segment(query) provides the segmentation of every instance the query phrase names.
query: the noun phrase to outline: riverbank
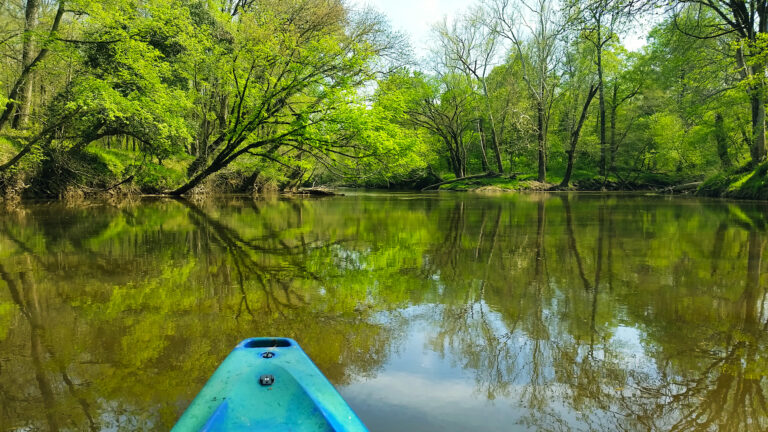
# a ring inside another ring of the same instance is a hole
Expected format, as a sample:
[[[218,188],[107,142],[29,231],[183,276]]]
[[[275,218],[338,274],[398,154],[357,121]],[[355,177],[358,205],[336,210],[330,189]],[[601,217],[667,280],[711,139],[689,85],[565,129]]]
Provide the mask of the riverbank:
[[[191,157],[172,156],[165,159],[143,157],[137,152],[116,148],[92,147],[76,154],[67,151],[53,152],[48,158],[30,157],[20,168],[0,175],[0,198],[7,200],[32,199],[76,199],[131,195],[157,195],[176,188],[188,178],[187,168],[191,163]],[[701,196],[758,200],[768,200],[768,161],[753,169],[743,167],[730,173],[696,177],[661,173],[642,173],[620,177],[610,174],[606,179],[591,171],[574,171],[569,187],[561,187],[562,174],[554,170],[549,173],[547,182],[538,182],[534,174],[492,175],[476,175],[460,180],[452,180],[449,175],[440,180],[433,173],[405,184],[387,186],[397,189],[492,192],[561,190],[598,192],[643,191],[676,194],[693,194]],[[276,193],[282,191],[294,192],[303,187],[314,186],[302,182],[300,178],[290,178],[266,167],[242,163],[235,163],[211,176],[191,192],[197,195],[209,195],[239,193]],[[6,159],[17,150],[18,145],[13,140],[5,138],[0,141],[0,159]],[[346,183],[344,187],[364,187],[360,185]]]
[[[187,167],[194,161],[191,156],[170,156],[164,159],[143,156],[137,152],[116,148],[104,148],[93,146],[79,152],[49,150],[47,157],[31,155],[20,165],[0,174],[0,199],[12,200],[27,199],[52,199],[97,198],[120,195],[160,195],[185,183],[188,177]],[[193,190],[191,194],[217,194],[278,191],[286,187],[295,187],[293,180],[280,178],[268,169],[241,163],[235,163],[211,176]],[[3,137],[0,141],[0,161],[9,159],[18,149],[12,140]]]
[[[768,162],[764,162],[756,167],[751,169],[745,167],[730,174],[718,174],[706,180],[697,191],[697,194],[703,196],[757,200],[768,200]]]
[[[591,172],[582,172],[576,176],[568,187],[559,186],[563,177],[553,174],[546,183],[537,181],[535,175],[505,176],[482,177],[456,181],[440,186],[438,190],[463,191],[551,191],[555,190],[568,191],[610,192],[631,191],[647,191],[677,193],[689,193],[695,190],[698,185],[702,183],[699,178],[660,174],[644,174],[628,179],[620,179],[614,176],[603,177]]]
[[[538,182],[533,175],[514,177],[504,176],[475,178],[457,181],[440,186],[438,190],[486,192],[531,191],[551,191],[556,190],[598,192],[645,191],[674,194],[688,194],[705,197],[757,200],[768,200],[768,161],[753,168],[743,167],[731,173],[719,174],[705,178],[680,176],[664,174],[644,174],[631,179],[621,179],[611,176],[605,179],[586,172],[575,178],[571,185],[565,188],[560,186],[558,176],[552,176],[552,182]]]

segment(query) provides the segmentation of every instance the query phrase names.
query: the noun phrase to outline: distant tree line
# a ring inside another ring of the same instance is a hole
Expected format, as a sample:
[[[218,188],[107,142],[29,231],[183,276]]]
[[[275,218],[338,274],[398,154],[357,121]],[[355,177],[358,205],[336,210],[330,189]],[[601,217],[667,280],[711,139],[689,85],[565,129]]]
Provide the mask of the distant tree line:
[[[753,167],[766,158],[765,117],[768,1],[681,1],[669,3],[633,0],[484,0],[434,25],[430,56],[415,61],[404,35],[393,31],[381,13],[340,0],[220,0],[216,1],[86,0],[14,0],[0,4],[0,187],[34,188],[37,193],[55,195],[68,186],[106,189],[129,182],[159,193],[183,194],[223,176],[248,185],[269,181],[287,187],[320,182],[341,182],[370,186],[401,185],[481,174],[524,176],[566,187],[575,179],[630,184],[639,178],[658,176],[699,179],[714,174]],[[652,25],[646,47],[631,52],[622,44],[623,35]]]

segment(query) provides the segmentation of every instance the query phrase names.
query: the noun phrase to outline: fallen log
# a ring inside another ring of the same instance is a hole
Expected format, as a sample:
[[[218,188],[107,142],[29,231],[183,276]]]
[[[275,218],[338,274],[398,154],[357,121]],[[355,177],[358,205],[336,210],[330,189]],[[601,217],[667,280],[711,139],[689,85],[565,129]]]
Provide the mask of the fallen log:
[[[421,189],[421,191],[426,191],[443,185],[465,180],[480,178],[500,177],[500,174],[491,172],[492,173],[486,173],[467,176],[441,182],[427,186]]]
[[[662,192],[679,192],[695,190],[704,182],[698,181],[700,182],[695,182],[678,185],[668,187],[662,190]]]
[[[134,177],[134,175],[130,175],[130,176],[123,180],[108,188],[104,189],[105,191],[109,191],[118,187],[126,183],[133,181]]]
[[[304,188],[299,190],[295,193],[316,196],[337,196],[344,195],[325,188]]]

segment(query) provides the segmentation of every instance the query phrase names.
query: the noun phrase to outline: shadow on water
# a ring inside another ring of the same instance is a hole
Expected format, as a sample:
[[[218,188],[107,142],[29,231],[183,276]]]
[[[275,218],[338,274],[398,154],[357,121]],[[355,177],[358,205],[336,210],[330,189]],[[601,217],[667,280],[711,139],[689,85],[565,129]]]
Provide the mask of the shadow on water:
[[[147,201],[119,206],[68,208],[57,204],[33,205],[1,215],[0,226],[0,429],[168,429],[237,340],[256,335],[281,335],[296,338],[372,429],[463,430],[464,407],[479,407],[489,430],[521,429],[562,430],[764,430],[768,428],[767,387],[768,302],[765,251],[768,244],[768,214],[765,205],[652,197],[534,194],[490,197],[429,195],[364,195],[318,200]],[[451,407],[437,406],[430,391],[448,383],[471,390],[451,395]],[[407,399],[417,379],[427,394]],[[412,382],[389,379],[406,373]],[[392,394],[375,390],[386,384]]]

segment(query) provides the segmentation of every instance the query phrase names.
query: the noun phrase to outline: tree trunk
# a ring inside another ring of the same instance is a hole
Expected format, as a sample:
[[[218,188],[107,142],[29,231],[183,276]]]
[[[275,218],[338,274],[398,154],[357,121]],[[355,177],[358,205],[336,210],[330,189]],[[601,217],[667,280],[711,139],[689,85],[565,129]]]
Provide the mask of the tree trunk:
[[[572,173],[575,152],[582,127],[586,120],[589,107],[597,91],[596,86],[591,86],[588,93],[587,98],[582,108],[580,117],[574,130],[572,131],[570,139],[570,148],[567,152],[568,156],[568,161],[565,174],[560,186],[561,187],[568,187]]]
[[[766,157],[765,124],[765,99],[762,93],[766,89],[760,83],[762,79],[762,75],[765,71],[765,67],[753,66],[748,63],[742,46],[739,46],[736,51],[736,58],[742,80],[748,79],[751,77],[758,77],[756,85],[748,87],[748,92],[750,100],[752,129],[749,141],[750,154],[752,163],[756,164],[762,161]],[[761,29],[765,26],[761,17]],[[751,45],[755,44],[755,40],[749,40]]]
[[[765,121],[766,117],[764,96],[762,94],[763,88],[757,88],[752,91],[750,98],[752,113],[752,140],[750,148],[750,153],[753,164],[756,164],[764,160],[766,155]]]
[[[205,169],[201,171],[193,177],[190,181],[178,188],[168,193],[169,195],[176,196],[180,196],[188,192],[210,175],[222,168],[223,167],[214,163],[209,166]]]
[[[570,178],[572,174],[574,158],[575,149],[575,145],[572,137],[571,148],[567,151],[568,159],[566,169],[563,179],[559,185],[560,188],[567,188],[570,182]]]
[[[462,173],[460,158],[461,160],[460,151],[457,144],[454,148],[454,146],[449,138],[443,137],[444,141],[449,152],[449,161],[451,168],[453,172],[456,177],[463,177],[463,171]]]
[[[465,176],[467,172],[467,151],[465,146],[460,132],[454,138],[457,149],[457,153],[459,154],[459,166],[460,176]]]
[[[496,160],[497,165],[499,174],[503,172],[503,166],[496,128],[495,121],[491,107],[489,93],[487,88],[487,84],[485,78],[482,78],[481,81],[483,88],[484,97],[486,104],[487,114],[489,119],[491,130],[492,142]]]
[[[477,130],[479,135],[482,160],[481,159],[482,164],[482,168],[485,173],[489,170],[489,166],[487,158],[486,149],[485,137],[481,119],[477,119]]]
[[[9,101],[6,104],[5,108],[0,116],[0,129],[2,129],[10,118],[12,113],[16,110],[17,102],[22,96],[20,96],[24,84],[29,78],[35,66],[45,58],[49,51],[48,45],[41,49],[37,55],[27,66],[23,67],[21,74],[14,84],[8,96]],[[58,8],[49,33],[49,39],[52,39],[57,31],[65,10],[63,1],[59,1]]]
[[[493,146],[497,165],[499,173],[503,173],[503,166],[498,138],[498,134],[496,132],[495,122],[491,113],[489,113],[489,117],[491,126],[491,133]]]
[[[715,136],[717,150],[723,169],[727,170],[731,168],[731,162],[728,153],[728,149],[727,138],[722,114],[716,113],[714,118],[715,126],[714,136]]]
[[[544,120],[545,112],[545,108],[542,101],[537,101],[537,122],[538,132],[537,136],[538,144],[538,176],[537,178],[539,182],[546,182],[546,142],[545,119]]]
[[[600,125],[599,129],[600,141],[600,171],[601,176],[606,177],[606,158],[607,154],[606,143],[606,115],[604,91],[603,69],[602,62],[602,44],[598,43],[597,48],[598,89],[599,93],[599,119]],[[601,37],[599,27],[598,28],[598,40],[599,42]]]
[[[614,82],[610,111],[610,131],[609,148],[610,152],[609,157],[609,170],[613,171],[615,167],[615,162],[617,149],[616,136],[616,126],[618,103],[618,84]]]
[[[229,100],[229,96],[226,92],[224,95],[220,97],[219,112],[217,116],[219,121],[219,130],[225,130],[228,126],[228,114]]]
[[[34,48],[34,43],[32,34],[37,26],[40,4],[40,0],[27,0],[25,12],[25,26],[23,38],[22,53],[22,71],[30,67],[33,60],[32,52]],[[16,129],[22,129],[27,126],[31,109],[33,82],[34,73],[30,72],[21,83],[21,88],[17,97],[18,103],[18,111],[12,125]]]

